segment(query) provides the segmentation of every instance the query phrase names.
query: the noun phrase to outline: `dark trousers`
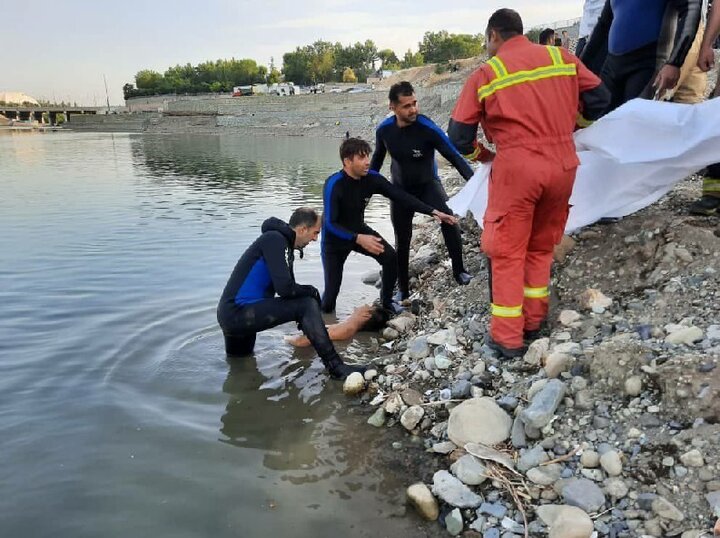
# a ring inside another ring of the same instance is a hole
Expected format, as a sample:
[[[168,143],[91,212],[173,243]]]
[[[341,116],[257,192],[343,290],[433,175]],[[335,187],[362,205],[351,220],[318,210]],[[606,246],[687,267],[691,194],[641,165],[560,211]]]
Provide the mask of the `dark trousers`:
[[[409,294],[409,255],[412,236],[412,223],[414,212],[397,203],[391,202],[391,219],[394,227],[398,262],[398,286],[401,293],[406,298]],[[450,214],[453,214],[446,202],[447,196],[440,182],[434,181],[412,190],[405,189],[411,194],[437,210]],[[451,260],[454,274],[464,272],[462,253],[462,241],[459,226],[442,223],[441,229],[446,247]]]
[[[580,57],[587,43],[587,37],[583,37],[579,38],[576,44],[575,52],[575,56]]]
[[[323,312],[333,312],[336,307],[336,301],[341,287],[344,265],[347,258],[352,251],[374,258],[382,266],[382,286],[380,295],[383,306],[389,306],[392,302],[392,296],[397,277],[397,258],[396,253],[392,246],[375,231],[367,227],[359,233],[374,235],[382,239],[384,247],[383,254],[372,254],[361,247],[356,243],[348,241],[326,241],[323,237],[322,252],[322,258],[325,284],[321,307]]]
[[[606,113],[610,112],[628,101],[641,96],[651,82],[656,71],[656,56],[657,42],[622,55],[608,54],[602,69],[601,78],[611,94],[611,101]]]
[[[314,298],[306,297],[291,299],[273,298],[242,306],[232,305],[221,305],[218,309],[217,316],[224,335],[227,354],[241,356],[251,354],[254,348],[257,333],[294,320],[312,344],[324,363],[338,355],[330,339],[320,312],[320,306]]]

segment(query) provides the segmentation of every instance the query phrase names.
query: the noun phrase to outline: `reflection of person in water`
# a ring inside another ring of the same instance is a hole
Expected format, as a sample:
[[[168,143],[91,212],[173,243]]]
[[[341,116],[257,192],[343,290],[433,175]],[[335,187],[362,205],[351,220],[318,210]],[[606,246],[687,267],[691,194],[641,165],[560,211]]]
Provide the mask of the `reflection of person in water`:
[[[389,319],[389,312],[377,305],[362,305],[354,310],[348,318],[341,322],[326,327],[330,338],[333,341],[347,340],[351,338],[358,332],[376,332],[383,328]],[[306,336],[301,334],[284,337],[287,342],[296,347],[307,347],[312,344]]]

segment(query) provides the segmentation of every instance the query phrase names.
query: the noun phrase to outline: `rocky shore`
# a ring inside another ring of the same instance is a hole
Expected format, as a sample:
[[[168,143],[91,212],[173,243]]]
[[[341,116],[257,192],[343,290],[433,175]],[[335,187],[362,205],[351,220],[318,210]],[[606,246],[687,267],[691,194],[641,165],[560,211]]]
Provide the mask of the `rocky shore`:
[[[406,442],[393,441],[393,449],[422,445],[434,469],[408,479],[407,499],[421,517],[435,521],[451,535],[491,538],[548,535],[555,538],[608,537],[710,537],[720,513],[720,262],[720,230],[716,219],[687,216],[685,207],[699,195],[699,178],[690,178],[653,206],[613,224],[592,226],[565,240],[554,269],[551,315],[544,336],[531,345],[524,359],[501,361],[483,342],[489,316],[486,262],[478,247],[479,230],[472,217],[462,220],[466,265],[475,278],[467,288],[454,286],[439,227],[429,219],[416,226],[411,269],[413,295],[407,312],[392,320],[382,334],[367,344],[351,343],[349,357],[375,365],[363,379],[348,380],[345,389],[361,406],[370,426],[405,432]],[[364,279],[375,284],[377,273]]]

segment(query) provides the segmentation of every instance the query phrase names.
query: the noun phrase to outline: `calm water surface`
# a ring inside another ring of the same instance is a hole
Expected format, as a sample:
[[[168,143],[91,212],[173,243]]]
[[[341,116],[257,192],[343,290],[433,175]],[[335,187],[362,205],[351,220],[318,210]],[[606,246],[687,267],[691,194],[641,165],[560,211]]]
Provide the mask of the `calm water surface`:
[[[254,358],[227,364],[215,313],[216,302],[239,255],[258,234],[261,221],[272,215],[287,219],[293,207],[308,205],[320,208],[323,180],[339,166],[336,141],[250,138],[230,136],[160,136],[60,133],[0,133],[0,478],[0,536],[173,536],[423,536],[437,529],[422,527],[414,516],[399,517],[406,477],[378,461],[390,442],[350,410],[339,383],[328,380],[312,351],[294,352],[281,339],[295,328],[290,324],[260,335]],[[373,261],[353,254],[349,260],[338,310],[340,317],[376,296],[376,291],[359,283],[359,275],[375,266]],[[313,244],[296,264],[297,280],[323,288],[318,244]],[[373,201],[368,220],[388,238],[392,237],[386,204]]]

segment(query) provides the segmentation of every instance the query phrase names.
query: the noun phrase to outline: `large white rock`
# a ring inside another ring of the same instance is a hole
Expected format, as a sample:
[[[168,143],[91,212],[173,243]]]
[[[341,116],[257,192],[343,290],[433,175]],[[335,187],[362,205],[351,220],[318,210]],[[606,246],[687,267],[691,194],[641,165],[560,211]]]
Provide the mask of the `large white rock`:
[[[678,345],[681,344],[691,345],[703,339],[704,335],[702,329],[694,326],[684,327],[671,333],[665,337],[665,341],[666,343]]]
[[[448,437],[457,445],[462,447],[467,443],[478,443],[490,446],[500,443],[508,439],[512,425],[512,419],[503,409],[498,406],[492,398],[483,397],[469,399],[457,406],[451,411],[448,423]]]
[[[439,515],[439,507],[437,501],[427,486],[423,483],[417,483],[408,487],[406,494],[409,501],[423,518],[430,521],[435,521]]]
[[[613,450],[609,450],[600,456],[600,464],[607,474],[611,477],[615,477],[622,474],[622,463],[619,452]]]
[[[363,374],[356,372],[352,372],[345,380],[343,386],[343,390],[346,395],[351,396],[357,395],[359,393],[363,390],[365,386],[365,382]]]
[[[418,424],[423,417],[425,413],[425,411],[423,407],[416,405],[410,407],[402,414],[401,419],[401,424],[408,430],[413,430]]]
[[[454,507],[463,508],[477,508],[484,500],[472,491],[458,479],[444,469],[436,472],[433,477],[433,483],[432,492],[448,504]]]
[[[549,528],[549,538],[590,538],[594,529],[593,523],[590,517],[581,509],[573,506],[561,505],[542,505],[536,508],[536,512],[540,518]]]

